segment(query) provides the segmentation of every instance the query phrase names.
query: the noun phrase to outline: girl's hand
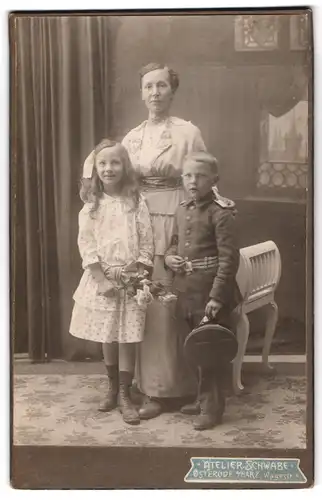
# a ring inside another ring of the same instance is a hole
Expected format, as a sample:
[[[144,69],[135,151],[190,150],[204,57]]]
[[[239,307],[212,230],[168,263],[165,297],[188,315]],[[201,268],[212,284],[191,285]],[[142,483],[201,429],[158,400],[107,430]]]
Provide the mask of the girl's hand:
[[[132,286],[128,286],[126,290],[126,292],[129,298],[131,298],[135,297],[136,293],[137,293],[134,287]]]
[[[145,264],[139,263],[137,265],[137,271],[140,276],[147,276],[149,273],[144,265]]]
[[[177,255],[171,255],[166,257],[165,258],[165,262],[167,266],[175,272],[179,272],[183,270],[184,269],[185,261],[183,258]]]
[[[218,314],[222,307],[222,304],[213,299],[210,299],[206,306],[205,311],[206,316],[210,319],[215,319],[216,315]]]

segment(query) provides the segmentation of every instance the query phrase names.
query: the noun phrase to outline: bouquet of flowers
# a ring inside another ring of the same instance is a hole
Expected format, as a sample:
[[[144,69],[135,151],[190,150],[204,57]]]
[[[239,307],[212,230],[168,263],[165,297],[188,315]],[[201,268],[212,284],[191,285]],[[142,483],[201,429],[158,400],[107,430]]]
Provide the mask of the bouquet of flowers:
[[[105,275],[111,283],[111,292],[118,290],[124,290],[128,296],[133,297],[139,305],[146,305],[150,303],[154,300],[158,300],[165,304],[175,301],[177,297],[166,289],[162,283],[148,279],[148,271],[144,270],[140,270],[136,262],[134,262],[122,267],[110,267],[105,271]]]

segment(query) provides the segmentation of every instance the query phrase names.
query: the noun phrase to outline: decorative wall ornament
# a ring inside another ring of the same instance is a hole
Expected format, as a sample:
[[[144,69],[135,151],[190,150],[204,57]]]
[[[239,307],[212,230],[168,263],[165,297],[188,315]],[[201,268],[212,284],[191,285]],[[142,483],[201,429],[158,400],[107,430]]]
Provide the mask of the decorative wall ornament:
[[[294,108],[283,115],[279,117],[274,117],[267,112],[263,112],[260,128],[261,134],[261,151],[260,166],[258,170],[257,187],[283,188],[306,189],[307,185],[308,163],[308,104],[307,100],[300,100]]]
[[[281,163],[266,162],[261,164],[258,171],[258,176],[257,187],[280,188],[289,188],[301,190],[305,190],[307,187],[308,164],[299,164],[285,162]]]
[[[298,14],[290,16],[290,46],[291,50],[307,50],[309,46],[309,29],[308,14]]]
[[[278,49],[279,21],[280,16],[276,15],[241,15],[235,17],[235,49],[238,51],[266,51]]]

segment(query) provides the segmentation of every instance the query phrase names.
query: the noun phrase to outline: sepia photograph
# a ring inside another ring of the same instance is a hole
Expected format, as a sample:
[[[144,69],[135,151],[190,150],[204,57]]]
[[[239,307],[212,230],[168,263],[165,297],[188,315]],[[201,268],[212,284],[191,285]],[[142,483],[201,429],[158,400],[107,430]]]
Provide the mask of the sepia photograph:
[[[230,10],[58,12],[14,12],[9,15],[10,55],[11,413],[11,480],[14,488],[238,488],[256,484],[268,488],[310,487],[313,482],[313,61],[312,11],[308,8]]]

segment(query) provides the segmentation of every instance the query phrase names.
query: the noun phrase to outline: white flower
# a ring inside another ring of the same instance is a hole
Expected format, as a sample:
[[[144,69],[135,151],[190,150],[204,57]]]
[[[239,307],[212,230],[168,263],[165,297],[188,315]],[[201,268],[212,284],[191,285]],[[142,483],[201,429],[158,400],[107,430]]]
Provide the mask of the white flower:
[[[142,306],[147,305],[153,301],[153,297],[151,293],[150,292],[149,288],[147,285],[143,285],[143,290],[138,289],[137,292],[136,296],[134,297],[137,301],[138,305]]]

